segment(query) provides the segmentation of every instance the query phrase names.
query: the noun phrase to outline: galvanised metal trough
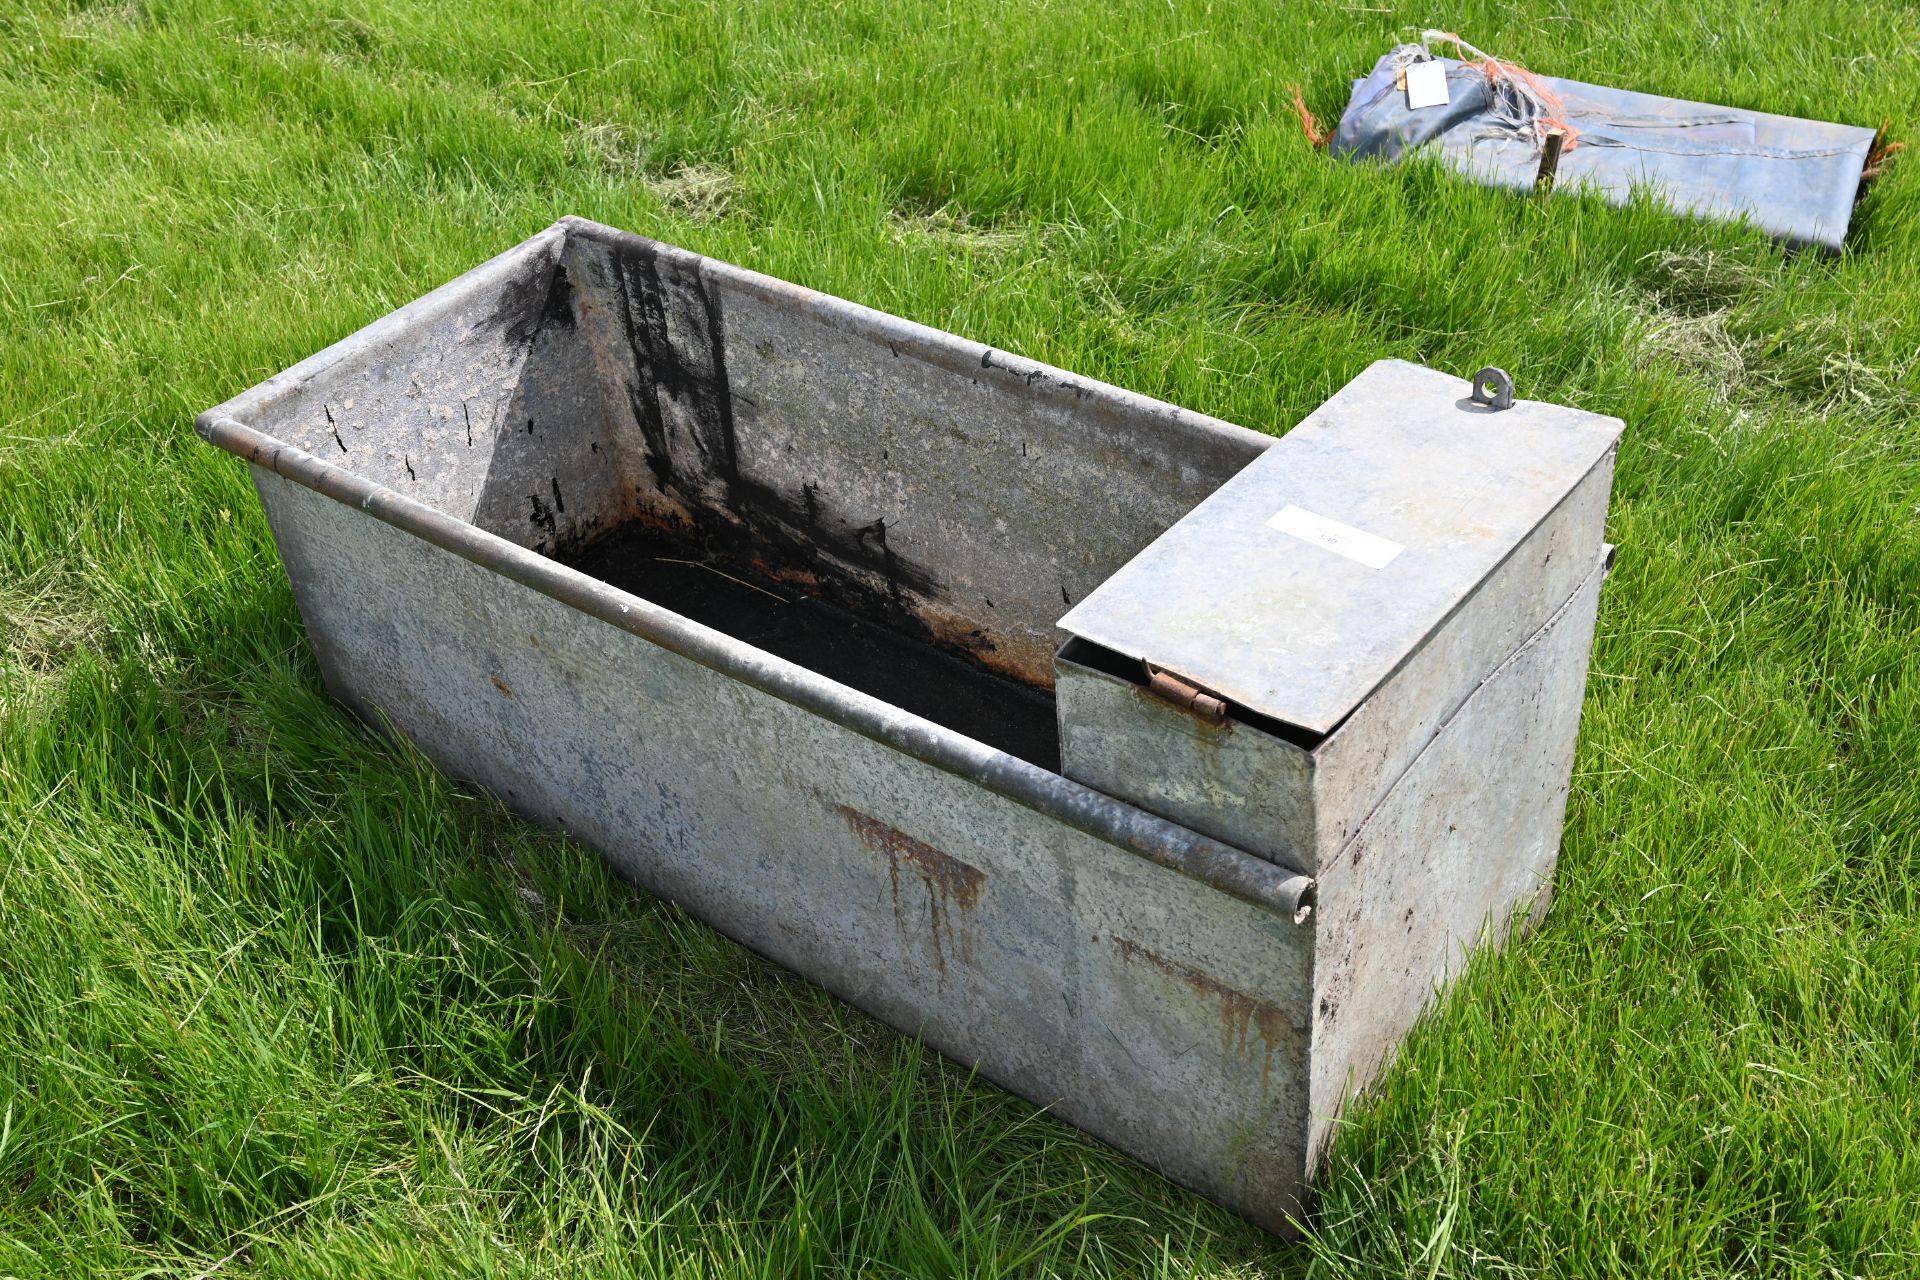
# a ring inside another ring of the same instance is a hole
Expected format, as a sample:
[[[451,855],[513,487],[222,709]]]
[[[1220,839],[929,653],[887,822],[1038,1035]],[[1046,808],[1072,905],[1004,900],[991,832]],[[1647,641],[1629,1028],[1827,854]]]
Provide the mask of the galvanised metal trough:
[[[1543,903],[1555,863],[1596,609],[1617,421],[1529,401],[1494,410],[1462,380],[1394,361],[1374,365],[1281,441],[640,237],[571,218],[199,418],[204,437],[248,460],[329,690],[364,719],[394,726],[450,772],[596,847],[632,881],[1269,1230],[1291,1229],[1339,1113],[1470,951]]]

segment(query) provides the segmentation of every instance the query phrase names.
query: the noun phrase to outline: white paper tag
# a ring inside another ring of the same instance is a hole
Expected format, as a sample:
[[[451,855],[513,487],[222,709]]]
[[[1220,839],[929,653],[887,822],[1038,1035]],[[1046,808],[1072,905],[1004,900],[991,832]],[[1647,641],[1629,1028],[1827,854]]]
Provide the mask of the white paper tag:
[[[1265,523],[1267,527],[1299,538],[1374,569],[1383,568],[1405,549],[1402,545],[1289,504]]]
[[[1445,64],[1434,59],[1409,64],[1405,69],[1407,95],[1409,110],[1448,105],[1450,98]]]

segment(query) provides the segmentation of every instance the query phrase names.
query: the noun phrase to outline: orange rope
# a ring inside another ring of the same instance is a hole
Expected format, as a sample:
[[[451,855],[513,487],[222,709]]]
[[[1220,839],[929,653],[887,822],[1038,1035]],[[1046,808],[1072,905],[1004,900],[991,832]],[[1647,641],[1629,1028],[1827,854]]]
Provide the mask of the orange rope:
[[[1294,105],[1300,119],[1304,133],[1310,145],[1316,148],[1323,148],[1327,145],[1330,135],[1320,126],[1305,102],[1301,87],[1297,84],[1290,86]]]
[[[1865,160],[1862,175],[1863,182],[1879,177],[1893,157],[1908,148],[1905,142],[1891,140],[1887,136],[1891,122],[1883,122],[1876,135],[1876,144]]]
[[[1540,139],[1557,130],[1564,135],[1563,151],[1570,151],[1576,146],[1579,131],[1566,120],[1566,110],[1563,102],[1538,75],[1515,63],[1497,59],[1477,49],[1452,32],[1436,31],[1428,33],[1434,38],[1451,41],[1462,55],[1470,52],[1480,55],[1481,61],[1472,64],[1486,77],[1490,87],[1496,88],[1502,78],[1513,81],[1543,105],[1545,113],[1533,123],[1536,135]]]

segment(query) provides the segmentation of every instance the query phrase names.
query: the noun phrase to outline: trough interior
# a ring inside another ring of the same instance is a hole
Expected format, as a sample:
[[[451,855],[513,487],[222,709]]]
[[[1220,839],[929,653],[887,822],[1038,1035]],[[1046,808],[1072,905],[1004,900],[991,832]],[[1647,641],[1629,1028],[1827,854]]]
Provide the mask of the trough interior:
[[[749,556],[726,556],[698,536],[676,535],[633,521],[565,560],[582,572],[837,681],[1054,772],[1059,772],[1059,739],[1053,692],[993,671],[962,648],[935,644],[909,612],[858,591],[837,590],[815,581],[806,586],[765,573]]]
[[[569,219],[225,406],[241,421],[419,502],[1036,764],[1058,767],[1051,700],[1060,616],[1272,443],[1268,437],[777,280],[580,219]]]

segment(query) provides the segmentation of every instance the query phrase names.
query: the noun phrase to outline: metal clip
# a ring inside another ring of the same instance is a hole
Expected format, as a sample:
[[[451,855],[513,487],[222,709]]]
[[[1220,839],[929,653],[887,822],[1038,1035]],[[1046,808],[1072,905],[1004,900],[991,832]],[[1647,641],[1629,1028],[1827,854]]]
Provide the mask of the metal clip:
[[[1192,713],[1208,723],[1220,723],[1226,719],[1227,705],[1225,701],[1167,672],[1146,664],[1149,691],[1157,697]]]
[[[1484,366],[1473,376],[1470,400],[1496,411],[1511,408],[1514,402],[1513,382],[1509,374],[1501,368],[1494,366]]]

